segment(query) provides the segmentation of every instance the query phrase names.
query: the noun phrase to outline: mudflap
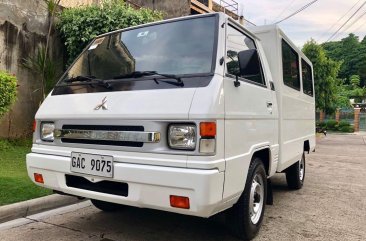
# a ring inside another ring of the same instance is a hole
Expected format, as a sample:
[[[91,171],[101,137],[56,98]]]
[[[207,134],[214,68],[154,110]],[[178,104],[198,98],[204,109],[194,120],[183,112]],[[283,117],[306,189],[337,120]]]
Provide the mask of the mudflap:
[[[267,178],[267,197],[266,204],[269,205],[273,205],[273,193],[271,179],[269,178]]]

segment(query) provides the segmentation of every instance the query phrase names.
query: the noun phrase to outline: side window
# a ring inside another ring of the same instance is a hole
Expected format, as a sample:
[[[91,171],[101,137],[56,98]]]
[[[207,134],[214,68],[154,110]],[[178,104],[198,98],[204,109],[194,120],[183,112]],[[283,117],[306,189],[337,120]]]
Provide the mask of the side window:
[[[300,90],[300,86],[299,65],[299,58],[297,52],[290,47],[283,39],[282,41],[282,56],[283,74],[283,78],[284,84],[288,86],[297,90]]]
[[[310,96],[313,96],[313,83],[311,66],[302,59],[302,73],[303,91],[304,93]]]
[[[229,25],[227,29],[227,49],[226,60],[227,74],[233,77],[238,76],[262,85],[266,85],[263,75],[262,66],[260,66],[261,71],[259,75],[241,76],[240,71],[238,57],[238,52],[252,49],[256,49],[254,40]]]

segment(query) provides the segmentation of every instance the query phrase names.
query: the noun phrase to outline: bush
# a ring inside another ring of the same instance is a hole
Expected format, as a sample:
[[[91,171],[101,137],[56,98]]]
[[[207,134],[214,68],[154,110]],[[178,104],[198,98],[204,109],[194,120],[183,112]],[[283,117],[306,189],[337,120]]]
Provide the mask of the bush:
[[[17,93],[17,82],[16,77],[5,72],[1,71],[0,72],[0,118],[6,113],[10,110],[11,105],[15,102]]]
[[[353,127],[349,125],[350,126],[345,126],[339,127],[339,131],[342,132],[349,133],[353,133],[354,131],[354,127]]]
[[[326,123],[326,125],[327,129],[332,130],[337,130],[338,128],[338,122],[335,120],[328,120]]]
[[[320,122],[320,121],[316,123],[316,126],[320,128],[326,128],[327,125],[326,124],[324,121]]]
[[[345,121],[340,121],[338,125],[340,127],[338,128],[346,127],[350,127],[351,125],[349,122]]]
[[[92,39],[101,34],[115,30],[124,28],[155,21],[162,19],[162,13],[160,12],[142,8],[138,10],[131,7],[120,0],[107,0],[103,2],[102,6],[93,5],[89,6],[83,6],[75,8],[66,9],[60,14],[57,26],[60,31],[65,43],[68,55],[68,62],[71,63],[82,51]]]

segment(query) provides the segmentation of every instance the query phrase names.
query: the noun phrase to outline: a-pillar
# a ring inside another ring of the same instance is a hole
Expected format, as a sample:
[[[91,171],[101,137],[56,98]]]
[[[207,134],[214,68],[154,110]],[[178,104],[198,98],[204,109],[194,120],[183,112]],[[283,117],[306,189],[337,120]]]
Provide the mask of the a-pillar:
[[[354,130],[355,132],[359,132],[360,115],[360,112],[361,108],[356,107],[355,109],[354,107]]]

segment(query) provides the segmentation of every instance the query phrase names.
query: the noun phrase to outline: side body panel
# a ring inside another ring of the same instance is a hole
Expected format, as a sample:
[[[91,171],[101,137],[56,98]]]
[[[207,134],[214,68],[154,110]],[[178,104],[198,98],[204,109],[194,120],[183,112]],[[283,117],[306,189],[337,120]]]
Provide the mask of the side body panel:
[[[262,27],[255,27],[251,29],[261,40],[265,53],[267,57],[274,80],[279,108],[279,135],[280,145],[279,162],[277,171],[281,172],[301,158],[304,148],[304,142],[309,141],[311,151],[315,148],[315,98],[307,95],[303,93],[301,67],[301,59],[303,59],[312,66],[310,61],[306,57],[286,36],[282,31],[275,26],[264,26]],[[292,47],[297,53],[299,57],[300,81],[300,90],[293,89],[285,85],[283,81],[282,58],[282,46],[281,48],[282,39]]]

